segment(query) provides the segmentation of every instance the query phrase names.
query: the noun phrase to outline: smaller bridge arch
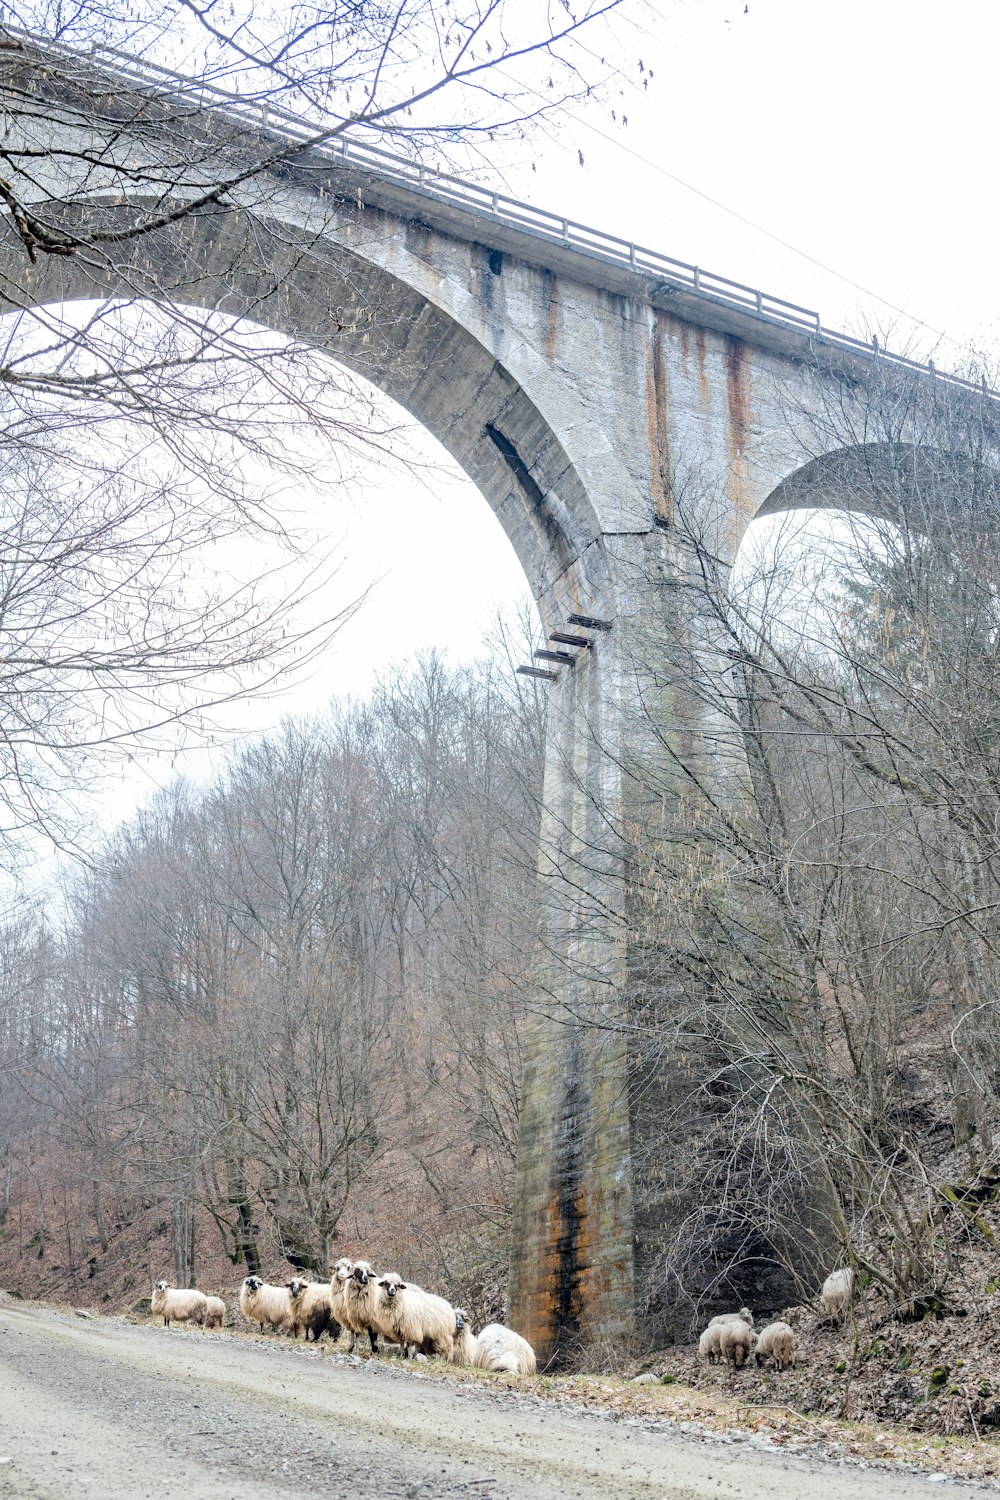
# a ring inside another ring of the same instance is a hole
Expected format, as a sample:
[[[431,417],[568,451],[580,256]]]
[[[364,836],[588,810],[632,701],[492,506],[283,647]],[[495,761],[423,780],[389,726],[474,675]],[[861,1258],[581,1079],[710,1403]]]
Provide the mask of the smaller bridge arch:
[[[756,513],[759,518],[793,510],[837,510],[862,514],[917,531],[946,532],[957,539],[965,532],[995,531],[1000,517],[1000,469],[981,458],[921,442],[876,442],[835,448],[808,461],[779,481]]]

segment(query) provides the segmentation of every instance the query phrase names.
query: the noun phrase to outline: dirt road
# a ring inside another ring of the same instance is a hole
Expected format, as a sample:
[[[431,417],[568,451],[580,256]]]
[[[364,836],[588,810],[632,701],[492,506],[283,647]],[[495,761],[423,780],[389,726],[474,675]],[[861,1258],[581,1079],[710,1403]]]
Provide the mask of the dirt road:
[[[133,1326],[115,1318],[84,1321],[45,1309],[1,1307],[0,1312],[0,1497],[7,1500],[57,1500],[86,1495],[98,1500],[142,1500],[148,1496],[198,1500],[276,1500],[294,1496],[399,1497],[403,1500],[521,1500],[597,1500],[597,1496],[641,1500],[880,1500],[974,1494],[966,1485],[846,1468],[677,1435],[647,1424],[617,1422],[599,1413],[573,1411],[512,1392],[433,1381],[383,1361],[356,1363],[275,1340],[271,1345],[196,1331]]]

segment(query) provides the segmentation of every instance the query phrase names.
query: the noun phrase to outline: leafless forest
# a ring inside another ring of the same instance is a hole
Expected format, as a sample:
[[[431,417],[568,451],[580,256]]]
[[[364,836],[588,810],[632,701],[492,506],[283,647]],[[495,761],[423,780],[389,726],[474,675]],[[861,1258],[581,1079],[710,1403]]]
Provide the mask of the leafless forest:
[[[537,8],[484,0],[233,7],[26,1],[3,12],[0,202],[0,453],[4,477],[0,538],[0,840],[6,873],[25,872],[49,844],[87,855],[81,872],[45,911],[16,900],[4,922],[0,1079],[0,1264],[6,1284],[62,1293],[95,1276],[115,1299],[162,1271],[191,1281],[213,1252],[245,1268],[281,1261],[324,1272],[333,1239],[409,1248],[408,1266],[441,1276],[498,1306],[515,1126],[539,775],[539,705],[510,688],[508,666],[454,676],[432,661],[384,687],[365,708],[342,709],[235,754],[227,775],[207,793],[178,787],[101,846],[85,794],[122,760],[212,737],[226,704],[271,686],[324,650],[353,602],[323,611],[333,572],[331,532],[302,519],[300,489],[319,484],[332,512],[380,462],[408,462],[402,425],[366,384],[262,307],[311,260],[333,199],[308,235],[287,236],[272,211],[276,175],[306,146],[332,147],[343,134],[438,167],[475,168],[489,142],[561,119],[614,72],[598,55],[621,0]],[[392,314],[357,297],[338,316],[351,337]],[[155,70],[126,88],[114,71],[138,62]],[[293,140],[268,123],[282,109],[302,124]]]
[[[3,1258],[17,1285],[76,1286],[92,1273],[117,1236],[136,1250],[135,1225],[156,1239],[178,1285],[194,1284],[226,1254],[234,1278],[285,1262],[323,1277],[335,1247],[362,1241],[460,1288],[486,1311],[502,1298],[520,1075],[520,1045],[533,933],[531,833],[537,822],[542,716],[536,696],[512,687],[509,666],[452,672],[430,657],[379,689],[369,703],[293,724],[233,756],[225,774],[207,791],[179,785],[110,838],[90,871],[71,882],[60,919],[22,915],[4,925],[1,1135]],[[146,1264],[122,1275],[138,1295],[148,1290]]]
[[[677,582],[664,593],[669,646],[658,651],[653,631],[635,656],[647,703],[634,770],[632,919],[636,936],[636,1087],[650,1142],[635,1177],[646,1213],[666,1200],[674,1209],[674,1233],[648,1268],[649,1306],[757,1285],[771,1305],[814,1296],[823,1274],[838,1262],[855,1265],[877,1318],[986,1314],[997,1291],[1000,1065],[997,1036],[1000,784],[998,404],[985,387],[923,380],[876,363],[843,377],[810,420],[810,450],[801,454],[814,505],[838,510],[838,524],[821,553],[803,550],[788,522],[773,553],[732,575],[695,523],[698,473],[677,497],[678,524],[669,541]],[[691,1145],[680,1158],[668,1148],[679,1137]]]
[[[337,624],[290,624],[328,575],[281,505],[308,468],[343,486],[354,454],[397,453],[399,435],[333,361],[253,325],[253,305],[230,317],[184,305],[156,237],[186,216],[213,221],[242,278],[268,277],[247,192],[291,150],[235,131],[195,160],[123,168],[114,145],[125,125],[142,139],[146,108],[127,121],[66,61],[65,91],[94,132],[86,153],[50,161],[47,112],[23,85],[29,37],[158,51],[172,22],[193,32],[206,79],[303,111],[323,145],[350,128],[413,154],[468,147],[537,116],[536,70],[553,77],[553,107],[591,89],[573,38],[616,4],[554,10],[537,32],[503,31],[500,5],[341,6],[217,32],[196,7],[21,7],[10,19],[3,196],[0,581],[0,835],[9,868],[40,833],[93,852],[47,910],[17,902],[0,930],[0,1279],[25,1291],[70,1294],[94,1280],[118,1303],[147,1291],[151,1272],[200,1281],[206,1264],[270,1271],[284,1262],[323,1275],[334,1245],[401,1260],[484,1318],[502,1309],[523,1032],[538,986],[535,869],[544,720],[537,697],[514,688],[504,654],[462,673],[427,659],[358,706],[342,706],[237,751],[209,789],[179,785],[102,843],[81,827],[77,790],[115,754],[208,725],[213,707],[324,648]],[[649,1319],[753,1286],[775,1307],[814,1292],[821,1269],[849,1261],[879,1317],[987,1314],[998,1291],[1000,783],[1000,422],[987,384],[910,377],[873,358],[869,373],[828,372],[801,462],[810,504],[855,517],[806,588],[784,554],[733,576],[699,526],[701,475],[677,471],[663,550],[662,613],[632,639],[645,710],[621,761],[626,796],[601,814],[629,875],[616,920],[630,952],[627,1027],[638,1150],[632,1163],[640,1220],[670,1230],[648,1240],[639,1285]],[[69,261],[132,295],[60,307],[39,305],[32,269]],[[276,558],[266,582],[213,587],[193,559],[255,544]],[[141,199],[144,212],[122,231],[114,196]],[[98,212],[87,197],[91,170],[115,191]],[[523,93],[494,75],[528,63]]]

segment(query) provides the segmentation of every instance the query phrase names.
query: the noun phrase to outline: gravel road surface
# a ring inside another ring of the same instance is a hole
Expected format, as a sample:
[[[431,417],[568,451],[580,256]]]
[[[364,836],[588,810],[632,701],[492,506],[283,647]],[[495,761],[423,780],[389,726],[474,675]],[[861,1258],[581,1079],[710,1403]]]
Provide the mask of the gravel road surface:
[[[131,1325],[115,1318],[86,1321],[46,1309],[1,1307],[0,1312],[0,1497],[4,1500],[140,1500],[153,1496],[198,1500],[283,1500],[291,1496],[399,1497],[403,1500],[595,1500],[599,1497],[649,1500],[908,1500],[975,1493],[962,1483],[844,1467],[658,1430],[656,1424],[615,1421],[606,1414],[568,1409],[508,1390],[440,1382],[382,1361],[355,1362],[281,1342],[249,1341],[212,1333]]]

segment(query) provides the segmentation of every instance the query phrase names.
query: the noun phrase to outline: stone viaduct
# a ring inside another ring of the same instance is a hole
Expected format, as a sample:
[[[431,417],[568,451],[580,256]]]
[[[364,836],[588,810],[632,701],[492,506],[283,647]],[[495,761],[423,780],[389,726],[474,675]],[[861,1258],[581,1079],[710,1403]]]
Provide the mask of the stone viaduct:
[[[545,1355],[634,1330],[644,1251],[633,1208],[634,1120],[625,1048],[615,1028],[588,1024],[628,1005],[629,955],[620,915],[623,856],[607,832],[606,810],[622,800],[621,754],[636,721],[635,631],[661,609],[660,588],[675,564],[671,533],[675,496],[696,471],[703,526],[719,556],[732,559],[749,524],[763,510],[830,500],[803,427],[822,394],[823,367],[869,362],[878,352],[823,330],[813,314],[679,262],[361,147],[303,147],[210,205],[97,255],[43,255],[31,266],[8,218],[0,246],[0,310],[81,298],[142,298],[241,315],[323,349],[400,403],[452,453],[500,519],[523,567],[558,659],[546,663],[550,715],[540,865],[548,931],[521,1120],[510,1319]],[[0,75],[5,147],[48,145],[52,156],[33,159],[21,198],[67,231],[135,223],[143,194],[123,188],[123,167],[139,162],[168,178],[178,204],[201,196],[208,169],[170,165],[197,156],[173,149],[188,136],[267,154],[277,139],[296,140],[295,121],[241,114],[231,103],[189,99],[178,79],[82,62],[86,88],[27,52],[5,57]],[[20,108],[26,78],[45,108],[34,117]]]

